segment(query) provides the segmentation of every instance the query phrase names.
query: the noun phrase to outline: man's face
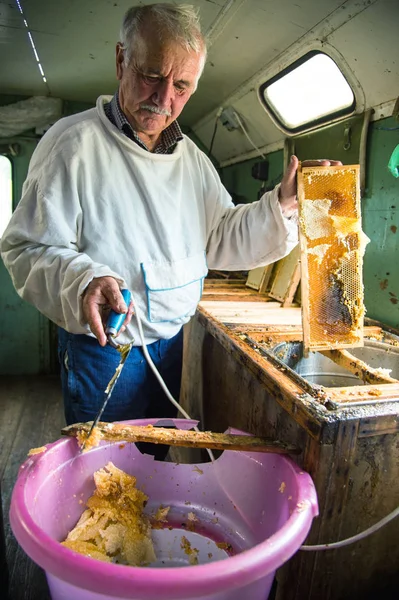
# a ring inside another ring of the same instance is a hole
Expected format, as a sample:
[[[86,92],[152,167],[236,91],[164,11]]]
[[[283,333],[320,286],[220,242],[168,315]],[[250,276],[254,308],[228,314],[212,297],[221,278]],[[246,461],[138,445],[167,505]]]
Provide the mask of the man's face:
[[[152,138],[157,136],[179,116],[189,98],[195,90],[202,66],[203,56],[193,51],[188,51],[177,43],[171,40],[160,41],[155,31],[147,26],[142,34],[131,54],[130,63],[126,66],[124,62],[124,53],[119,43],[117,47],[116,61],[117,69],[117,76],[120,82],[119,91],[119,101],[123,111],[134,129]]]

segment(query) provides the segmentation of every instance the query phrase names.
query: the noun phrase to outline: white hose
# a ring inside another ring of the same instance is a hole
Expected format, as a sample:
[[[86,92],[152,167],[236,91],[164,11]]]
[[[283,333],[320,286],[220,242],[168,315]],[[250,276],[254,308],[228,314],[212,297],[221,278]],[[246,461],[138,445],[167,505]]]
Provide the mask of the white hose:
[[[377,531],[392,520],[399,515],[399,506],[396,509],[384,518],[366,530],[356,535],[346,539],[338,542],[330,543],[319,545],[304,545],[300,547],[300,550],[309,551],[320,551],[340,548],[361,540]]]
[[[166,385],[163,379],[152,360],[149,354],[145,341],[142,326],[141,320],[139,316],[137,307],[132,294],[131,299],[138,328],[140,339],[141,340],[143,353],[151,369],[158,380],[168,399],[183,416],[188,420],[192,420],[189,415],[173,397]],[[212,452],[210,449],[206,449],[210,458],[212,462],[215,460]],[[194,426],[195,431],[200,432],[199,428],[196,426]]]

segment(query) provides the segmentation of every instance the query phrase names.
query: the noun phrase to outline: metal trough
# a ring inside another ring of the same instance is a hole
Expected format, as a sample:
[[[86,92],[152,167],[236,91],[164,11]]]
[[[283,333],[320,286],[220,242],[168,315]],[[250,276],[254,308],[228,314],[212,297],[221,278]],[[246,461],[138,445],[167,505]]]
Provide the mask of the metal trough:
[[[311,352],[306,359],[303,354],[303,342],[283,342],[272,348],[271,353],[279,360],[289,367],[309,383],[329,387],[344,387],[366,385],[361,379],[343,367],[337,364],[319,352]],[[399,380],[399,347],[380,342],[366,341],[364,347],[348,349],[351,354],[364,362],[372,368],[377,369],[381,368],[390,370],[390,376]]]

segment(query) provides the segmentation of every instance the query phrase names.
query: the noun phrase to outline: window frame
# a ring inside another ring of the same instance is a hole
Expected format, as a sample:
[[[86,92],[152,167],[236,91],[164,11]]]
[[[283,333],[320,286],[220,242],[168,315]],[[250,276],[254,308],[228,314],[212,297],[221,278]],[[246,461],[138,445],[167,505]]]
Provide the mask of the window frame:
[[[291,63],[259,86],[258,91],[258,95],[262,105],[275,123],[282,131],[291,136],[312,130],[320,126],[332,123],[342,119],[347,118],[355,113],[358,105],[356,90],[343,70],[331,54],[322,49],[312,49]],[[344,78],[352,92],[353,96],[353,101],[351,105],[343,109],[335,111],[302,124],[296,127],[290,128],[285,124],[265,97],[265,89],[275,82],[281,79],[286,75],[294,70],[314,56],[322,54],[329,58],[334,62]]]

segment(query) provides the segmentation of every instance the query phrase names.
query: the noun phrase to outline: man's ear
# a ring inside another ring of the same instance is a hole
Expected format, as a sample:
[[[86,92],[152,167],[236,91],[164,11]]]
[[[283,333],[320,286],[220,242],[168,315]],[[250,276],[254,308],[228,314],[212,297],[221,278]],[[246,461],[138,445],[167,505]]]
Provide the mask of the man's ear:
[[[117,79],[120,81],[122,78],[124,67],[124,63],[125,57],[123,47],[122,45],[119,41],[116,46],[116,71]]]

